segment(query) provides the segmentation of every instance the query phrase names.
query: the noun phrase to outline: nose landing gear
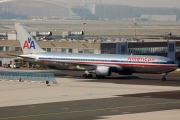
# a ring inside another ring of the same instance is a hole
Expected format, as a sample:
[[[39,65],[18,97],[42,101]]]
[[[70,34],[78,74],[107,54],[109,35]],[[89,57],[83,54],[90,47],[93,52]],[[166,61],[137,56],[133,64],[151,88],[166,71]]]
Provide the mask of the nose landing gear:
[[[166,81],[166,77],[167,73],[162,73],[162,81]]]

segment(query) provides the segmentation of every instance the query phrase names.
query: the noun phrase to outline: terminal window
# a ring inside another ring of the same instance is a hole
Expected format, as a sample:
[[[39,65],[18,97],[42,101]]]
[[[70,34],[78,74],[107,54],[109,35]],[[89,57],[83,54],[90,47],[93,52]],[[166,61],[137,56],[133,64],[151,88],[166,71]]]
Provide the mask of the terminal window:
[[[3,47],[1,45],[0,47],[0,51],[3,51]]]
[[[69,49],[69,53],[72,53],[72,49]]]
[[[47,52],[51,52],[51,48],[47,48]]]
[[[21,47],[15,47],[15,51],[18,52],[22,51]]]
[[[174,52],[174,43],[169,43],[169,52]]]
[[[167,52],[167,47],[151,47],[147,48],[129,48],[129,54],[135,54],[148,53],[163,53]]]
[[[10,48],[8,47],[6,47],[6,51],[10,51]]]
[[[62,52],[66,52],[66,49],[62,49]]]

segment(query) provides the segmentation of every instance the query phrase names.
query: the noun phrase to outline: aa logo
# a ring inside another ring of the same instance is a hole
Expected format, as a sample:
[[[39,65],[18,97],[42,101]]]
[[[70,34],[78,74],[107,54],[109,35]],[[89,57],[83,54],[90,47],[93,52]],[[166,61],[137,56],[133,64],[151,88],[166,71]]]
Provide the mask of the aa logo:
[[[23,49],[28,48],[26,49],[30,49],[34,48],[35,50],[35,45],[33,40],[30,39],[32,38],[27,38],[29,39],[24,42]]]

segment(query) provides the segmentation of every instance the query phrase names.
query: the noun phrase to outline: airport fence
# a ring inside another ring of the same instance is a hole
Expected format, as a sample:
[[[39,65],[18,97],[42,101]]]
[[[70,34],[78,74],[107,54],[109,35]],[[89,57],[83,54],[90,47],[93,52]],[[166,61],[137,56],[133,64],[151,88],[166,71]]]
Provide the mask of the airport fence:
[[[42,73],[26,72],[12,72],[4,71],[0,71],[0,80],[13,81],[21,81],[34,82],[38,82],[43,83],[48,81],[48,83],[52,83],[55,84],[57,83],[54,77],[54,74],[52,73]]]

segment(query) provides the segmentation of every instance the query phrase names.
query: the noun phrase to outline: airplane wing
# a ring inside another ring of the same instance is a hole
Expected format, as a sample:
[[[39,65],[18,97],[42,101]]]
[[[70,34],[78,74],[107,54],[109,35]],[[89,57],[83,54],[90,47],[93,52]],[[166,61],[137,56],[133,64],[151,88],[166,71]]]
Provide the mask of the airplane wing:
[[[35,60],[37,59],[29,57],[18,55],[6,54],[6,55],[15,57],[20,58],[31,60]]]
[[[118,65],[114,65],[113,63],[113,65],[109,65],[102,63],[92,63],[84,62],[70,61],[61,61],[47,60],[40,60],[40,62],[46,62],[54,64],[63,65],[72,65],[76,66],[77,69],[82,70],[93,70],[97,68],[99,66],[104,66],[108,67],[112,69],[115,69],[122,70],[122,67]]]

